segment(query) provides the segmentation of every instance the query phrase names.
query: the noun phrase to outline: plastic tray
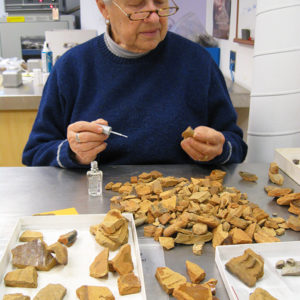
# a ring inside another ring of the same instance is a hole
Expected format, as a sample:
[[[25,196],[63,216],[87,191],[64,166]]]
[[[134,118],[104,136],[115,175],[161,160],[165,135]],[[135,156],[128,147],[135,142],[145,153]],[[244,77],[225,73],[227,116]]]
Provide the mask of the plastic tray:
[[[51,283],[60,283],[67,289],[67,293],[63,300],[73,299],[77,299],[76,293],[76,289],[83,285],[88,285],[105,286],[109,288],[116,299],[133,300],[146,300],[145,286],[139,246],[133,218],[131,214],[123,214],[128,220],[129,237],[128,242],[131,246],[131,253],[134,266],[134,272],[140,279],[142,288],[140,293],[123,296],[119,295],[117,283],[118,274],[109,273],[107,279],[97,279],[89,276],[89,267],[95,258],[103,248],[96,242],[94,236],[88,231],[91,225],[99,224],[104,218],[105,214],[89,215],[47,216],[20,217],[4,253],[0,261],[0,295],[11,293],[22,293],[33,298],[38,292],[42,288]],[[38,271],[38,288],[16,288],[6,287],[3,280],[6,273],[14,269],[11,263],[11,250],[19,244],[22,244],[18,240],[21,233],[25,230],[34,230],[42,232],[44,236],[44,241],[49,245],[57,241],[59,235],[66,233],[75,229],[79,232],[76,242],[68,249],[68,264],[65,266],[59,265],[47,272],[43,271]],[[119,252],[110,250],[109,259],[111,259]]]
[[[286,260],[290,257],[300,262],[300,244],[299,240],[294,242],[286,242],[270,243],[252,244],[221,246],[216,246],[215,260],[230,299],[231,300],[240,300],[249,299],[249,295],[258,287],[262,288],[268,291],[271,295],[279,300],[285,299],[292,300],[299,300],[300,290],[300,276],[281,276],[281,270],[276,269],[275,266],[276,262],[282,259]],[[236,277],[226,270],[225,265],[231,258],[242,255],[247,248],[250,248],[264,258],[264,274],[262,278],[257,281],[254,287],[250,288]]]

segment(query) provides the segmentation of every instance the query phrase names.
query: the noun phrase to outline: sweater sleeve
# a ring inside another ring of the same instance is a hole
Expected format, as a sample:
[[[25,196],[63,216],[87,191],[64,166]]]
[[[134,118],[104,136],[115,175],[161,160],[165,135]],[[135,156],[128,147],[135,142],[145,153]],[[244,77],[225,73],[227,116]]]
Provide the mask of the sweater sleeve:
[[[243,133],[236,123],[237,119],[237,115],[230,98],[223,75],[215,64],[212,64],[212,69],[208,94],[208,111],[210,128],[211,127],[221,132],[225,136],[225,141],[222,154],[218,156],[209,163],[217,164],[240,163],[245,159],[247,152],[247,145],[243,140]]]
[[[71,156],[71,152],[67,138],[67,128],[68,124],[66,119],[65,110],[66,102],[59,88],[56,68],[54,68],[51,73],[44,88],[39,110],[27,143],[23,152],[22,163],[28,166],[53,166],[65,168],[73,168],[82,167],[73,160]]]

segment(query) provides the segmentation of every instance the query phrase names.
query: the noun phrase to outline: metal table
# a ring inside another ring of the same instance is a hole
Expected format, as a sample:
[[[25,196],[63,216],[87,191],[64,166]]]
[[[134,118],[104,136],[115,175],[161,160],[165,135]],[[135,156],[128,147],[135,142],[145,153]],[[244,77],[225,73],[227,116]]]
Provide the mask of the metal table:
[[[32,79],[28,78],[30,79],[24,80],[23,78],[23,83],[20,87],[14,88],[4,88],[0,83],[0,111],[3,110],[37,110],[39,106],[43,89],[43,85],[34,85]]]
[[[98,213],[105,213],[109,210],[110,198],[117,193],[109,191],[104,191],[103,199],[88,197],[86,171],[82,170],[69,170],[50,167],[1,167],[0,172],[0,219],[2,224],[6,224],[6,220],[20,216],[31,215],[37,213],[73,207],[81,214]],[[246,192],[250,201],[256,203],[270,214],[275,213],[284,218],[288,218],[289,214],[286,207],[279,206],[264,192],[264,186],[270,184],[268,177],[268,164],[243,163],[243,164],[221,167],[227,174],[224,181],[224,186],[234,186],[242,192]],[[206,271],[206,279],[213,278],[218,279],[217,291],[216,296],[221,300],[229,299],[221,278],[214,261],[214,250],[209,242],[204,247],[202,256],[195,256],[192,252],[192,246],[177,245],[173,250],[164,251],[166,266],[186,276],[185,261],[189,260],[198,264]],[[148,172],[155,170],[162,172],[164,176],[189,177],[203,177],[209,174],[214,167],[203,167],[196,165],[159,165],[115,166],[102,166],[104,177],[104,185],[109,182],[127,182],[131,176],[138,175],[143,172]],[[240,171],[248,171],[256,174],[260,179],[255,183],[242,181],[238,173]],[[284,236],[279,238],[283,241],[299,240],[300,234],[291,230],[287,230]],[[294,188],[295,192],[300,192],[300,187],[286,175],[284,186]],[[139,227],[137,232],[140,239],[143,235],[143,228]],[[9,236],[2,237],[0,227],[0,238],[9,240]],[[146,286],[152,283],[146,282]]]

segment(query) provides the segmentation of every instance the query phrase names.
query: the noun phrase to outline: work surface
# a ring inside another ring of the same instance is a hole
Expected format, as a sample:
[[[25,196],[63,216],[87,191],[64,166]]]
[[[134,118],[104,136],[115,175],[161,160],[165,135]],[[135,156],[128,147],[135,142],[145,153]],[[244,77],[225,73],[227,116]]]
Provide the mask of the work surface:
[[[80,170],[68,170],[49,167],[28,167],[24,168],[2,167],[0,171],[0,214],[1,226],[19,216],[25,216],[43,212],[73,207],[81,214],[107,213],[110,203],[109,199],[118,193],[104,190],[103,199],[96,198],[89,198],[87,191],[87,182],[86,171]],[[275,213],[287,219],[290,215],[285,207],[278,206],[264,191],[264,186],[270,184],[268,177],[268,164],[245,164],[227,166],[220,168],[227,172],[224,182],[224,186],[234,186],[242,192],[247,193],[250,201],[257,204],[269,214]],[[166,266],[186,276],[185,261],[189,260],[198,264],[206,271],[206,279],[213,278],[218,279],[216,296],[221,300],[229,299],[215,263],[215,251],[209,243],[204,246],[204,250],[202,256],[195,256],[192,252],[192,247],[180,245],[169,251],[164,251]],[[209,174],[213,168],[194,165],[143,165],[138,166],[105,166],[101,168],[104,175],[103,186],[110,181],[117,182],[128,182],[131,176],[136,176],[143,172],[148,172],[155,170],[162,172],[164,176],[187,177],[203,177]],[[238,173],[240,171],[255,173],[259,179],[256,183],[242,181]],[[300,233],[288,229],[284,236],[280,237],[281,241],[299,241]],[[283,186],[294,188],[295,192],[300,192],[300,186],[285,175],[285,181]],[[0,247],[0,255],[2,254],[4,242],[10,238],[2,235],[4,231],[0,229]],[[138,236],[142,239],[143,231],[142,226],[138,231]],[[146,285],[157,284],[155,280],[151,282],[146,280]]]

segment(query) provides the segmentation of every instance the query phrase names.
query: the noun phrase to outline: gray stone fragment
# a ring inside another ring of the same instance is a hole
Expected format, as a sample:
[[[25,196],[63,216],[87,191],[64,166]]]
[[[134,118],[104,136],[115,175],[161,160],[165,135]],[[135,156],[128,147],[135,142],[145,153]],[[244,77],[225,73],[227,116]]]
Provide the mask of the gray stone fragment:
[[[288,264],[287,264],[282,268],[281,275],[284,276],[300,276],[300,262],[296,261],[294,266],[292,266]]]
[[[287,262],[286,260],[287,264],[289,264],[291,266],[295,266],[296,263],[294,259],[293,258],[289,258],[288,260],[287,258]]]
[[[276,264],[276,269],[282,269],[285,265],[285,261],[283,260],[279,260]]]

